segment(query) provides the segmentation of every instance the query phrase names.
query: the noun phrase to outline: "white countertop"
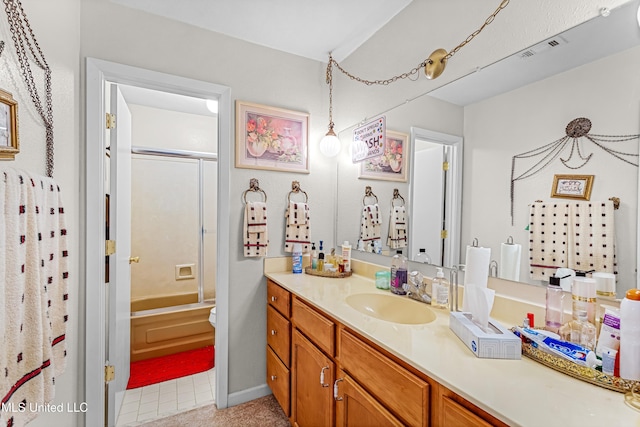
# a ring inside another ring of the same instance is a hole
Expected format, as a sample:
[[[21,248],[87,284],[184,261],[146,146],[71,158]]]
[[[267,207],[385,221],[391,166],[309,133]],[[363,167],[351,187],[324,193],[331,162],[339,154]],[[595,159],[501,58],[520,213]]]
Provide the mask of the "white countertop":
[[[449,328],[449,310],[431,309],[438,315],[434,322],[421,325],[403,325],[377,319],[356,311],[344,301],[348,295],[360,293],[390,293],[376,288],[373,280],[357,275],[341,279],[324,278],[311,275],[277,271],[265,267],[265,275],[289,291],[316,306],[346,326],[350,327],[419,370],[507,424],[515,426],[580,426],[640,426],[640,413],[624,404],[624,394],[608,390],[573,378],[553,370],[523,356],[521,360],[510,360],[477,358]],[[514,326],[502,323],[507,327]]]

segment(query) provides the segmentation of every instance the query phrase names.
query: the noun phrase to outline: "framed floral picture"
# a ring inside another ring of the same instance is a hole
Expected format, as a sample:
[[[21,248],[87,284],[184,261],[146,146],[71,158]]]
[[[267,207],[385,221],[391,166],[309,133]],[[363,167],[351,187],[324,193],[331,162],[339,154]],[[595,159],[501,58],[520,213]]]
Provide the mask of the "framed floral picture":
[[[262,169],[279,171],[309,173],[308,158],[308,130],[309,114],[305,113],[240,101],[236,101],[236,168]]]
[[[19,153],[18,123],[17,112],[18,103],[14,99],[11,93],[4,91],[0,89],[0,159],[14,159],[15,155]]]
[[[360,169],[359,178],[406,182],[409,164],[409,136],[408,134],[387,130],[382,155],[366,159],[360,163]]]

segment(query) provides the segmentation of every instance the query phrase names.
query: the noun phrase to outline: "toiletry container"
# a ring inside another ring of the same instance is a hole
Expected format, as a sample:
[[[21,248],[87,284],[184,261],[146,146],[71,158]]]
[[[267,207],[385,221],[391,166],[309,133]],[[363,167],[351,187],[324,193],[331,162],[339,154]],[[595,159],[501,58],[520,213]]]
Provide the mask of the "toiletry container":
[[[299,243],[294,243],[292,253],[292,273],[297,274],[302,273],[302,267],[303,263],[302,258],[302,245]]]
[[[430,259],[427,253],[425,248],[420,248],[418,254],[414,257],[414,261],[422,263],[431,264]]]
[[[401,250],[398,250],[396,254],[392,258],[391,263],[391,267],[390,288],[391,292],[397,295],[405,295],[406,293],[403,285],[407,282],[408,275],[407,264],[407,258],[403,255]]]
[[[560,285],[560,277],[550,277],[546,292],[545,328],[547,330],[556,333],[558,333],[563,321],[563,306],[564,292]]]
[[[620,304],[620,345],[619,354],[620,362],[619,369],[620,377],[627,379],[636,381],[640,380],[640,289],[629,289]]]
[[[377,271],[375,274],[375,282],[376,288],[386,290],[388,290],[390,286],[390,272],[387,270],[380,270],[382,271]]]
[[[587,313],[587,320],[593,324],[595,324],[596,301],[596,281],[591,278],[577,276],[573,279],[572,290],[572,311],[573,319],[578,319],[577,314],[579,310],[585,310]]]
[[[320,240],[319,245],[319,249],[317,265],[317,270],[320,271],[324,271],[324,266],[325,256],[323,250],[323,242],[324,241]]]
[[[350,272],[351,270],[351,246],[348,241],[344,241],[342,247],[342,257],[344,268],[344,272]]]
[[[315,246],[315,243],[312,243],[311,254],[311,269],[315,270],[317,269],[318,253],[318,252]]]
[[[437,267],[437,271],[436,278],[433,279],[432,284],[432,294],[431,305],[438,308],[448,308],[449,290],[449,285],[446,281],[443,271],[441,267]]]

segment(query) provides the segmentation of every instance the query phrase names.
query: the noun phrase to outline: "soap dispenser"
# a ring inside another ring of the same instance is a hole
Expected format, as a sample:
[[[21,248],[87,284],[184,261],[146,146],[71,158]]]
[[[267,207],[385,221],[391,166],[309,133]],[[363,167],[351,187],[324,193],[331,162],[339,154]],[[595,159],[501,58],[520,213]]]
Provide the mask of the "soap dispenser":
[[[446,281],[443,271],[441,267],[437,267],[437,271],[436,278],[433,279],[432,284],[432,291],[431,306],[438,308],[448,308],[449,290],[449,285]]]

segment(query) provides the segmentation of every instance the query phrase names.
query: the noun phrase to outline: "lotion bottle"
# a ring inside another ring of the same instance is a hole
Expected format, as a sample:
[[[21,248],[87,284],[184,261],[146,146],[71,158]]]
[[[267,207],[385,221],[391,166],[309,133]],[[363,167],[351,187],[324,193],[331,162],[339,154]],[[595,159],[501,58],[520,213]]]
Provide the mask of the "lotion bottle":
[[[620,360],[619,367],[619,374],[622,378],[636,381],[640,380],[640,289],[629,289],[620,304],[620,343],[619,356]]]
[[[315,243],[312,242],[311,255],[311,269],[313,270],[317,270],[318,252],[315,246]]]
[[[436,278],[433,279],[432,284],[432,292],[431,305],[437,308],[448,308],[449,290],[449,285],[446,281],[443,271],[441,267],[437,267],[437,271]]]

